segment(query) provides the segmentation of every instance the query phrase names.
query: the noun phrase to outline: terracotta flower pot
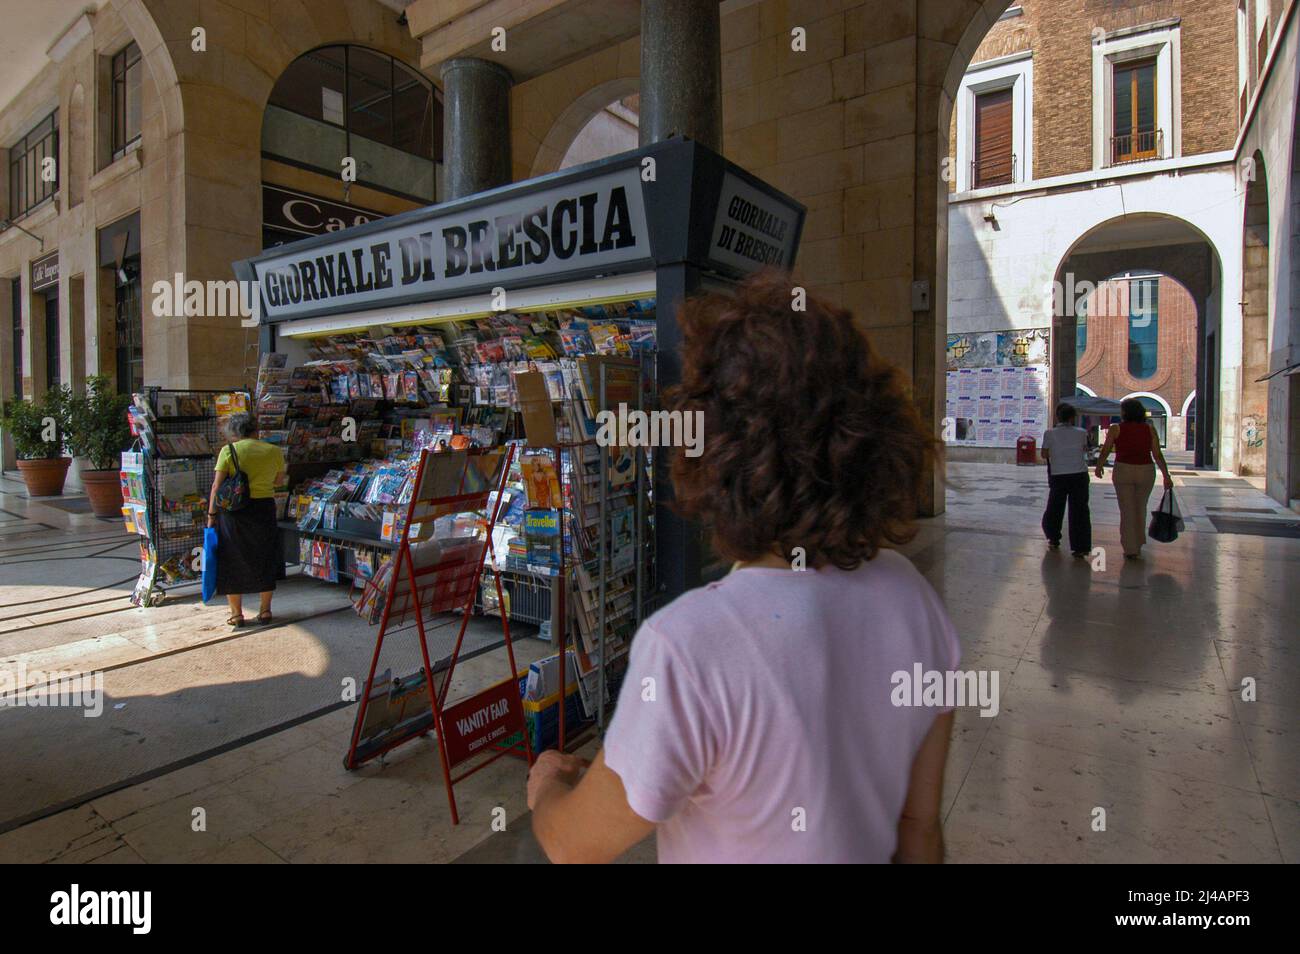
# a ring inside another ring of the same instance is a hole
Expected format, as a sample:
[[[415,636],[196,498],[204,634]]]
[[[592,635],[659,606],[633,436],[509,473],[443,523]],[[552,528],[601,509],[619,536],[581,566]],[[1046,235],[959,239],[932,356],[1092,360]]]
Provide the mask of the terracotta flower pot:
[[[60,457],[46,459],[18,460],[17,464],[26,484],[29,496],[36,497],[62,495],[67,474],[72,458]]]
[[[94,515],[98,517],[113,517],[120,516],[123,502],[119,469],[103,470],[88,470],[81,470],[80,478],[89,499]]]

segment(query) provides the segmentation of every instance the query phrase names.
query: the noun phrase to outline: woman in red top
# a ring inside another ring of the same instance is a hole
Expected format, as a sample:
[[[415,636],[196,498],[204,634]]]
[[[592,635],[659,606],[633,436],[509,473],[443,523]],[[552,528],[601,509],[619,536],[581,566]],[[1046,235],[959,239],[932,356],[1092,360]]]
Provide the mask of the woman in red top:
[[[1096,477],[1103,478],[1105,465],[1113,448],[1116,452],[1116,461],[1112,477],[1119,505],[1121,540],[1125,558],[1137,559],[1146,538],[1147,506],[1155,478],[1155,466],[1159,467],[1164,479],[1164,488],[1171,489],[1173,485],[1161,448],[1157,431],[1147,420],[1146,409],[1138,399],[1130,398],[1121,402],[1121,423],[1110,426],[1095,469]]]

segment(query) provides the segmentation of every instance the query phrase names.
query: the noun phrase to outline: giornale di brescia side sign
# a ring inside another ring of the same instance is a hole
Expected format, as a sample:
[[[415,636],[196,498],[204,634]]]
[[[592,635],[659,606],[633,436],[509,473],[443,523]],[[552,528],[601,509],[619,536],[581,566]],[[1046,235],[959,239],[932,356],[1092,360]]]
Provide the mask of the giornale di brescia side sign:
[[[441,214],[434,208],[405,214],[337,234],[335,241],[294,243],[237,266],[241,278],[259,284],[263,321],[271,322],[467,294],[509,284],[536,282],[572,271],[600,270],[652,258],[639,170],[632,166],[556,186]]]

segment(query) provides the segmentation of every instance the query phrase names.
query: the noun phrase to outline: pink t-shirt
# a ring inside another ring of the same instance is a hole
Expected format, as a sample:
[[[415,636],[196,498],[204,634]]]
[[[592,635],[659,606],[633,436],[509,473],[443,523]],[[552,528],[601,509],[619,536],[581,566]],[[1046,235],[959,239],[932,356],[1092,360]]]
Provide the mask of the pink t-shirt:
[[[903,555],[884,550],[855,571],[744,568],[679,598],[644,622],[633,643],[628,672],[605,742],[605,762],[622,779],[632,810],[657,824],[660,862],[887,862],[892,857],[914,757],[940,709],[893,705],[894,672],[955,669],[961,654],[955,630],[934,590]]]

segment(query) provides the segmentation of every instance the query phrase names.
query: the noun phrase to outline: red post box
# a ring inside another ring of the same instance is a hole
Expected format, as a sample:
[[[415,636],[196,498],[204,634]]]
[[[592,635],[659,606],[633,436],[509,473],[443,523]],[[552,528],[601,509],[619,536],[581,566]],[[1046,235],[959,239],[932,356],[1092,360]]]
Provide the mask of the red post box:
[[[1037,462],[1037,447],[1036,438],[1029,436],[1022,436],[1017,440],[1016,447],[1016,461],[1017,465],[1035,465]]]

